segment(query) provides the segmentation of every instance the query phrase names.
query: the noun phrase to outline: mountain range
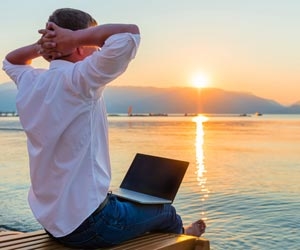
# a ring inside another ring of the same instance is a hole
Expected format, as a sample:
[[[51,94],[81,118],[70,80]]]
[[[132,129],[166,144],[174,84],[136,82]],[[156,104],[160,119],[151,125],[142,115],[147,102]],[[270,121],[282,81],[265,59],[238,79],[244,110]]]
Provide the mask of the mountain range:
[[[250,93],[230,91],[214,88],[205,88],[201,90],[189,87],[172,87],[168,88],[146,87],[120,86],[108,86],[105,91],[104,95],[108,113],[115,114],[128,112],[128,108],[132,107],[132,113],[168,113],[172,114],[187,113],[201,113],[224,114],[252,114],[257,112],[267,114],[300,114],[300,101],[290,106],[284,106],[275,101],[256,96]],[[13,83],[0,84],[0,112],[12,112],[16,110],[15,102],[15,98],[17,90]]]

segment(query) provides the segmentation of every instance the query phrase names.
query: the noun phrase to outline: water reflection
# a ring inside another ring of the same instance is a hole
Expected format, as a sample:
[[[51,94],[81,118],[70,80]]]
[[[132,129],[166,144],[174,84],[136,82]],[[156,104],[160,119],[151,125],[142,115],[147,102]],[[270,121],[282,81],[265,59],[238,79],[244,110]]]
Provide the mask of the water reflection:
[[[202,194],[201,199],[201,215],[203,219],[207,219],[205,217],[205,212],[204,205],[205,201],[208,197],[209,190],[207,189],[206,184],[207,179],[205,175],[206,171],[204,161],[204,148],[203,150],[204,142],[204,134],[203,123],[207,121],[208,119],[205,115],[201,115],[196,116],[193,120],[196,124],[196,137],[195,141],[196,161],[196,170],[197,182],[200,187],[201,193]]]

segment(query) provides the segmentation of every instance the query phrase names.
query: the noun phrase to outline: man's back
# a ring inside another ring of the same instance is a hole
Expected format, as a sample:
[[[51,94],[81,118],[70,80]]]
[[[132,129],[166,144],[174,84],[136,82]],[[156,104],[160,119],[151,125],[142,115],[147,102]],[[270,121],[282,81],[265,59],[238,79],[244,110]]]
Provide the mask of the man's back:
[[[32,185],[29,194],[29,202],[35,216],[45,228],[55,235],[63,235],[72,231],[88,216],[93,212],[105,198],[107,194],[111,177],[110,163],[108,149],[108,140],[106,111],[102,94],[106,83],[111,81],[123,72],[136,52],[139,37],[128,33],[111,36],[107,40],[101,51],[97,51],[83,60],[76,63],[69,62],[65,60],[53,60],[50,64],[50,70],[33,69],[29,66],[17,66],[5,61],[5,68],[7,72],[12,72],[16,77],[16,81],[19,90],[17,96],[17,106],[21,122],[28,139],[28,149],[30,161],[30,171]]]

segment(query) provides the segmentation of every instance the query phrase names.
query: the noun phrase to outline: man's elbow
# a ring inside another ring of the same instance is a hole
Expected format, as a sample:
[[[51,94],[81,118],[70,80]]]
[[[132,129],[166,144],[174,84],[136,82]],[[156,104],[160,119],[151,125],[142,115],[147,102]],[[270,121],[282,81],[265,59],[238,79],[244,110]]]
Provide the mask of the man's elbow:
[[[140,34],[140,31],[138,26],[134,24],[131,24],[130,27],[130,33],[135,34]]]
[[[16,65],[28,65],[32,63],[32,59],[28,58],[26,58],[19,56],[17,52],[15,51],[11,51],[13,52],[8,53],[5,58],[9,63]]]

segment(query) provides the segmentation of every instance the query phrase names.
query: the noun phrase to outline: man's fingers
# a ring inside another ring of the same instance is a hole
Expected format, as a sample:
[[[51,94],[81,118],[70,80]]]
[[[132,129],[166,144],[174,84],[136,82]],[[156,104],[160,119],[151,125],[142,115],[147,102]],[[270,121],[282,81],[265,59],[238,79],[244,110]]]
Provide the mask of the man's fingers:
[[[56,35],[55,31],[51,30],[47,30],[46,35],[45,33],[44,37],[49,38],[54,38]]]
[[[50,60],[58,59],[58,58],[62,57],[62,54],[60,52],[54,51],[48,51],[41,49],[39,50],[39,54],[49,61]]]
[[[50,50],[54,48],[56,48],[56,44],[57,43],[53,42],[49,41],[51,42],[43,42],[41,43],[41,47],[44,49],[50,49]]]
[[[47,33],[47,29],[42,29],[38,30],[38,33],[43,34],[41,35],[45,35]]]
[[[56,24],[52,22],[48,22],[46,25],[46,28],[49,30],[55,30],[58,26]]]
[[[41,29],[37,31],[39,32],[38,33],[42,34],[42,37],[50,38],[54,38],[56,35],[55,31],[53,30],[45,29]]]
[[[52,54],[51,52],[52,59],[57,59],[63,56],[62,55],[60,52],[53,52]]]
[[[42,56],[49,61],[51,58],[51,60],[59,57],[61,53],[56,51],[56,43],[52,42],[53,41],[45,42],[43,38],[42,38],[38,41],[39,47],[38,54]]]

